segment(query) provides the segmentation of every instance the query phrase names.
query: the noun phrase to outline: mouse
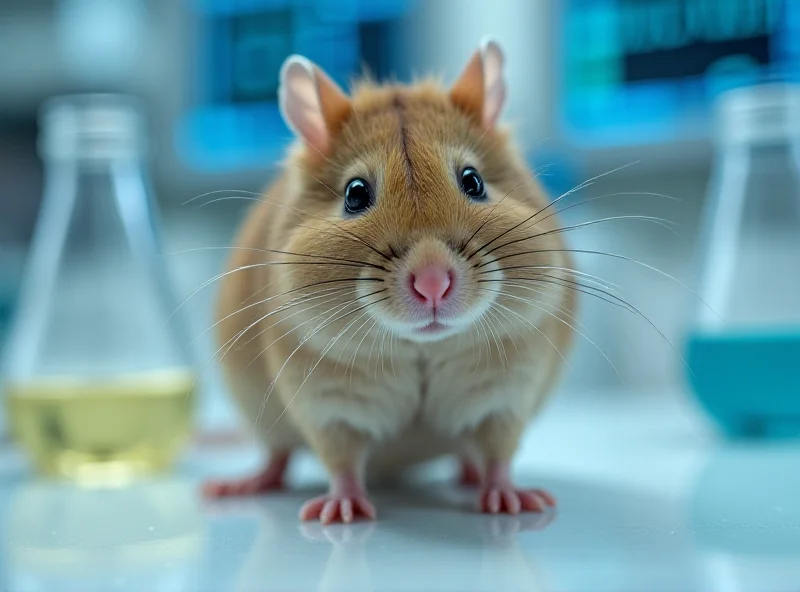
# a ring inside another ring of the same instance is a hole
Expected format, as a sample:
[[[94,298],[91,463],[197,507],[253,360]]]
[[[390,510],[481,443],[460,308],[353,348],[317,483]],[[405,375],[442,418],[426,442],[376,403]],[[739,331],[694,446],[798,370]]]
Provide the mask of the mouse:
[[[577,305],[574,264],[558,223],[557,201],[549,198],[502,119],[507,96],[506,57],[497,39],[481,40],[451,85],[428,77],[408,83],[378,81],[366,75],[344,90],[320,66],[299,54],[287,57],[279,72],[278,109],[293,137],[273,181],[249,208],[234,239],[226,269],[221,277],[215,323],[223,377],[247,427],[266,450],[267,459],[256,475],[204,483],[204,494],[212,498],[261,494],[283,488],[287,467],[296,451],[311,450],[328,475],[328,491],[303,503],[298,518],[326,524],[378,517],[369,491],[371,480],[393,475],[446,455],[461,463],[461,482],[474,487],[477,511],[492,513],[550,512],[557,502],[549,491],[517,485],[510,469],[524,431],[546,405],[568,360]]]

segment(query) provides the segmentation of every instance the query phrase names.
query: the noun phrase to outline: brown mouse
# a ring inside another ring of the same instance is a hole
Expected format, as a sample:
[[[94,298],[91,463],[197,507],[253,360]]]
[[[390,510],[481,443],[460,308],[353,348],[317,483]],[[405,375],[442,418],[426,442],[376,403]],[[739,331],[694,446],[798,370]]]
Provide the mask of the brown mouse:
[[[506,96],[503,52],[496,42],[484,41],[450,88],[431,81],[404,85],[361,81],[348,96],[316,65],[299,56],[288,57],[280,73],[280,106],[285,121],[298,137],[276,181],[250,211],[234,245],[227,275],[223,276],[217,326],[224,371],[229,387],[254,433],[269,449],[269,460],[261,473],[240,481],[207,484],[206,493],[213,496],[253,494],[280,487],[292,451],[309,446],[329,473],[330,493],[307,502],[300,511],[301,518],[349,522],[359,515],[376,518],[365,486],[370,475],[391,474],[447,453],[462,458],[465,481],[478,481],[480,509],[487,512],[544,511],[555,502],[547,492],[516,487],[509,468],[523,430],[544,404],[559,374],[572,339],[571,317],[575,307],[572,261],[562,239],[553,202],[549,202],[499,119]]]

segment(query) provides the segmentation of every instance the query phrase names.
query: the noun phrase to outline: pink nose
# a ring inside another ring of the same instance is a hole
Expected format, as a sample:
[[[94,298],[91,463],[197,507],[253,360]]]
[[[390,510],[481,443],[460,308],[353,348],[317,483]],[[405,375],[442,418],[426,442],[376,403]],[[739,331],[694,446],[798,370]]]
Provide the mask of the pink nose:
[[[411,274],[410,279],[410,285],[415,296],[428,307],[433,308],[440,306],[442,302],[447,296],[450,290],[453,275],[453,271],[439,266],[427,266]]]

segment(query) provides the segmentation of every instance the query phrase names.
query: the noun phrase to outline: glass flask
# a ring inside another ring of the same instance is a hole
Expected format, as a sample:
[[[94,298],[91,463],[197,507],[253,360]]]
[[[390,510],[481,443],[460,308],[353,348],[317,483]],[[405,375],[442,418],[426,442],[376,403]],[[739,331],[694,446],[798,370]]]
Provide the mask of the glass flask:
[[[721,96],[716,109],[716,153],[700,241],[701,265],[697,310],[687,343],[690,384],[702,404],[729,437],[777,437],[800,436],[800,86],[776,83],[736,89]]]
[[[12,437],[26,450],[39,472],[88,482],[123,479],[166,469],[173,463],[190,431],[195,367],[183,326],[175,302],[160,247],[157,219],[144,164],[145,146],[144,117],[136,100],[116,95],[81,95],[54,98],[43,106],[40,119],[39,151],[45,166],[45,189],[4,357],[3,387]]]

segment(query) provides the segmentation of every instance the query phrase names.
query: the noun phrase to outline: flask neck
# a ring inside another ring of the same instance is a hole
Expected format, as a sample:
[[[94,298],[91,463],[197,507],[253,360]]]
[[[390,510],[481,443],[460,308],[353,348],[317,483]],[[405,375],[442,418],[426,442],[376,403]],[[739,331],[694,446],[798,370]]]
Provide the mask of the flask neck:
[[[716,135],[718,144],[723,148],[791,144],[800,141],[800,85],[775,83],[744,87],[727,92],[721,97],[716,106]]]
[[[121,95],[75,95],[53,98],[41,108],[39,147],[40,155],[45,162],[54,163],[71,162],[82,166],[101,167],[107,163],[120,160],[138,160],[144,155],[145,147],[143,139],[143,119],[141,107],[134,99]]]

